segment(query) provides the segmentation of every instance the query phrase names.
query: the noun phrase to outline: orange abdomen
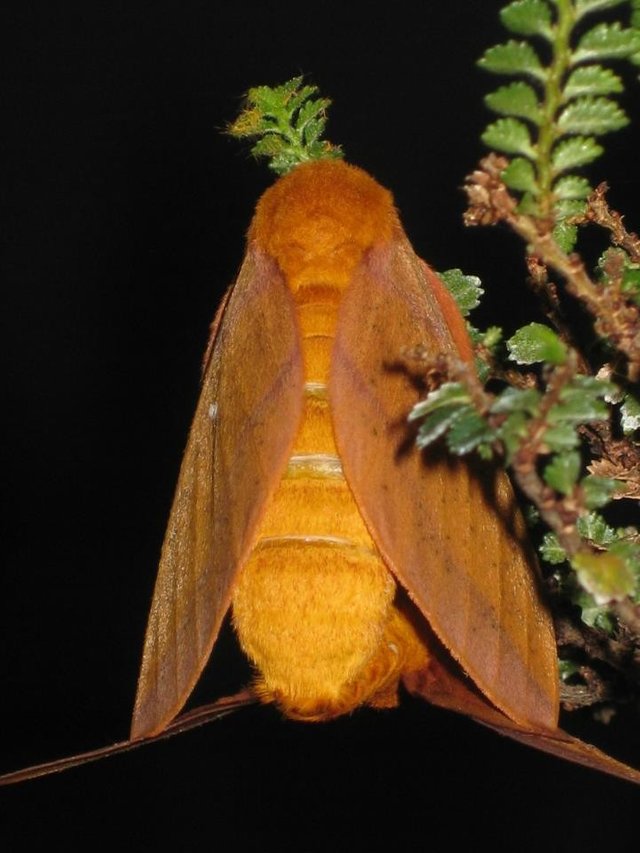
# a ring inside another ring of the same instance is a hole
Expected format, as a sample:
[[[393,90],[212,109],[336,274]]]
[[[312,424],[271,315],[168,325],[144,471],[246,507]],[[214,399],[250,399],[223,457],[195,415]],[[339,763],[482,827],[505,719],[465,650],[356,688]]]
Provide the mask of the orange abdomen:
[[[425,655],[411,626],[394,606],[396,585],[365,525],[344,475],[334,439],[330,408],[329,369],[339,307],[344,288],[372,237],[390,230],[394,214],[388,194],[361,172],[362,180],[361,195],[347,210],[330,202],[321,188],[314,189],[315,197],[325,202],[315,215],[309,217],[308,204],[299,215],[291,199],[267,193],[257,213],[254,238],[277,259],[296,301],[305,377],[303,414],[285,474],[265,512],[251,556],[240,572],[233,598],[233,621],[242,646],[259,671],[258,692],[266,701],[275,700],[289,716],[323,720],[346,712],[363,703],[394,705],[400,672],[424,663]],[[280,233],[286,233],[288,240],[273,247]]]

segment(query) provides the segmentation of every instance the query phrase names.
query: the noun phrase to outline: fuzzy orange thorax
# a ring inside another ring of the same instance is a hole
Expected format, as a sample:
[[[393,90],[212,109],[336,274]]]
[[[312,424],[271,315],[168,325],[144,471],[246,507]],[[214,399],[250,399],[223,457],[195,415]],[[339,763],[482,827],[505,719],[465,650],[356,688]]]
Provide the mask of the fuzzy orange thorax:
[[[293,292],[307,284],[345,287],[349,281],[354,268],[366,250],[375,242],[388,241],[399,222],[391,194],[361,169],[339,161],[324,160],[302,165],[281,179],[265,192],[257,206],[256,213],[249,236],[261,249],[276,259]]]

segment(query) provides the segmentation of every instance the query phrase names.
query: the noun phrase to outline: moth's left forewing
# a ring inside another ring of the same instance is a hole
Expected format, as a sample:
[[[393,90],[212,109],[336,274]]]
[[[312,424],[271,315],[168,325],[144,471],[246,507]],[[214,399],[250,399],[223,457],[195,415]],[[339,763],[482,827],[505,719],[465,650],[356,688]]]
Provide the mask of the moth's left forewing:
[[[159,733],[183,706],[209,656],[232,595],[234,581],[253,544],[261,516],[285,469],[302,411],[303,371],[298,325],[293,300],[276,262],[250,243],[241,271],[215,322],[199,400],[183,460],[163,547],[147,629],[132,725],[132,738]]]
[[[461,353],[460,326],[447,317],[451,310],[436,293],[443,286],[416,256],[403,233],[399,231],[391,241],[372,246],[355,272],[341,302],[332,357],[329,390],[336,440],[348,481],[366,523],[387,565],[407,591],[445,646],[483,692],[503,712],[520,723],[555,727],[558,713],[557,663],[552,624],[539,595],[531,555],[524,543],[522,525],[508,481],[501,471],[454,459],[439,449],[418,453],[406,418],[419,395],[401,363],[403,350],[420,344],[435,354],[440,351]]]

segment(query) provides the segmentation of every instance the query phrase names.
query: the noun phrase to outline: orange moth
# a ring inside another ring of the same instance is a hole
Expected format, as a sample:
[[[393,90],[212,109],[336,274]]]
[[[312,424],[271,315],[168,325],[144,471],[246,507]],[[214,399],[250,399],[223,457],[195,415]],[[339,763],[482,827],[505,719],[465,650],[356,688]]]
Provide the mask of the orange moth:
[[[269,188],[258,203],[240,273],[217,313],[206,358],[201,394],[184,457],[163,548],[146,635],[130,741],[97,752],[100,756],[161,735],[172,727],[208,659],[229,608],[238,638],[257,671],[250,693],[297,719],[326,720],[366,704],[383,708],[397,705],[400,685],[433,703],[468,715],[502,733],[549,752],[639,783],[640,774],[558,729],[558,679],[553,627],[538,591],[534,563],[506,475],[432,449],[423,454],[415,449],[407,417],[419,393],[398,360],[403,349],[416,345],[473,360],[464,321],[443,283],[415,254],[404,233],[389,192],[361,170],[337,160],[322,160],[300,166]],[[82,755],[40,769],[43,773],[81,762]]]
[[[301,166],[277,182],[260,200],[249,232],[247,252],[237,280],[216,318],[201,391],[169,521],[148,625],[132,727],[132,738],[160,732],[182,707],[209,656],[223,618],[230,606],[240,643],[258,669],[256,692],[295,718],[327,719],[364,704],[395,705],[399,680],[424,668],[430,656],[416,617],[421,615],[490,701],[516,722],[554,728],[558,709],[555,645],[550,619],[540,600],[509,487],[503,477],[480,478],[465,463],[421,455],[413,449],[406,418],[418,395],[397,363],[403,347],[420,344],[434,351],[453,351],[470,360],[472,353],[461,315],[441,282],[415,254],[403,232],[390,194],[363,171],[339,161],[323,160]]]

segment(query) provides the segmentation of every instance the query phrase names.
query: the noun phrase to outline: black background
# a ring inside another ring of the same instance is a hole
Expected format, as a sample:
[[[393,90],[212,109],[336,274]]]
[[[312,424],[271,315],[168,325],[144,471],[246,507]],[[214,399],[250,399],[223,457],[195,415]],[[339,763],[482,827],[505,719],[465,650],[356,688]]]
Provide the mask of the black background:
[[[484,150],[478,138],[489,117],[480,98],[495,82],[474,67],[484,48],[505,38],[496,18],[500,3],[333,3],[293,7],[278,2],[112,2],[15,5],[6,26],[0,192],[2,196],[3,398],[5,504],[0,608],[1,766],[6,770],[126,738],[155,568],[182,451],[198,392],[199,364],[216,304],[238,268],[254,203],[273,178],[219,131],[237,112],[241,96],[252,84],[278,83],[304,71],[333,102],[327,136],[345,147],[347,156],[392,189],[414,248],[439,270],[457,266],[483,277],[488,294],[477,324],[501,320],[513,330],[531,304],[522,283],[521,246],[501,229],[464,230],[461,184]],[[400,711],[357,713],[351,718],[320,726],[287,723],[269,709],[248,710],[172,741],[0,793],[3,840],[11,850],[59,840],[72,850],[109,840],[136,848],[162,841],[182,849],[227,849],[366,850],[376,841],[404,850],[485,842],[523,849],[588,849],[629,840],[639,791],[629,785],[537,753],[423,704],[407,702]],[[612,201],[638,227],[638,126],[616,135],[607,157],[594,165],[591,176],[612,183]],[[245,673],[223,642],[197,698],[210,700],[242,683]],[[601,733],[606,743],[640,765],[640,737],[623,720]]]

